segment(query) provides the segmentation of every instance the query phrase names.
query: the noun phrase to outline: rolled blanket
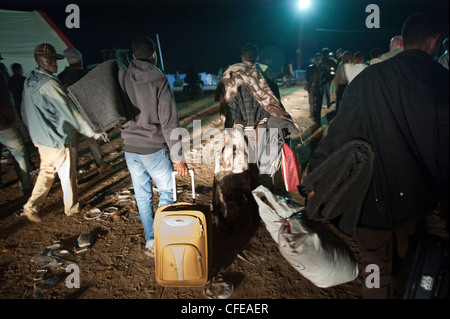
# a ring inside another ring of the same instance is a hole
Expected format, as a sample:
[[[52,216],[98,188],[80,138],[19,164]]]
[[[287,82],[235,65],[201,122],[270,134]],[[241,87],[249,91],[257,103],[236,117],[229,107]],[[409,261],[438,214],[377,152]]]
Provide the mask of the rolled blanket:
[[[257,69],[262,67],[250,62],[242,62],[230,66],[224,73],[222,77],[219,98],[222,104],[227,103],[237,95],[239,87],[244,86],[249,90],[253,97],[271,116],[287,121],[291,123],[289,126],[291,134],[298,134],[299,132],[298,126],[293,122],[291,116],[282,108],[279,100],[272,91],[261,71]]]
[[[116,60],[109,60],[102,63],[96,67],[80,80],[68,88],[69,95],[76,105],[82,115],[96,133],[104,132],[121,125],[132,118],[132,114],[133,107],[125,91],[123,80],[127,69],[125,65]]]

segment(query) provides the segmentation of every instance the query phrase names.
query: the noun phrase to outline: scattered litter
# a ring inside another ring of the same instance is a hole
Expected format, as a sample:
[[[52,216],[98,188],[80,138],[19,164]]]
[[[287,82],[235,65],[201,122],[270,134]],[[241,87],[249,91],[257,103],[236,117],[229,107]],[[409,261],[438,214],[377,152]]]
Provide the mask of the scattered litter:
[[[195,193],[196,197],[201,197],[202,195],[198,193]],[[191,197],[192,197],[192,193],[190,192],[187,194]]]
[[[93,244],[94,240],[94,238],[92,234],[88,233],[89,234],[83,234],[79,236],[77,241],[80,248],[84,248],[85,247],[90,246]]]
[[[47,249],[53,250],[57,250],[61,248],[61,244],[59,243],[53,243],[53,244],[47,247]]]
[[[63,268],[63,263],[58,261],[57,258],[52,257],[38,254],[40,255],[34,255],[31,261],[33,262],[42,268],[48,269],[55,270],[59,269],[60,267]]]
[[[83,248],[79,250],[75,250],[75,253],[78,254],[86,251],[89,249],[86,247],[84,248]]]
[[[44,281],[43,281],[37,285],[35,283],[35,288],[34,295],[39,295],[44,291],[49,289],[53,287],[60,282],[60,281],[59,277],[55,276],[50,278],[49,278]]]
[[[58,242],[54,243],[51,246],[47,246],[44,250],[40,252],[40,255],[45,256],[51,256],[55,253],[53,252],[56,251],[60,249],[61,247],[60,243]]]
[[[94,208],[86,212],[84,217],[89,220],[93,219],[97,219],[98,218],[102,215],[102,211],[101,210],[97,208]]]
[[[254,266],[256,265],[245,258],[241,255],[239,254],[237,254],[237,257],[246,262]]]
[[[125,191],[118,192],[117,195],[119,199],[122,199],[131,197],[132,194],[131,191],[127,190],[123,190]]]
[[[117,207],[108,207],[104,209],[102,213],[107,216],[111,216],[116,214],[119,210]]]
[[[37,265],[39,268],[35,273],[33,277],[34,295],[37,296],[57,285],[66,275],[66,269],[68,266],[77,262],[75,255],[64,248],[63,243],[59,240],[51,239],[52,244],[48,246],[38,254],[31,257],[31,262]]]
[[[45,276],[48,271],[47,269],[38,269],[35,274],[33,280],[35,281],[39,281],[43,280]]]
[[[21,209],[19,210],[14,212],[13,214],[17,217],[21,217],[25,216],[24,211],[23,213],[23,209]]]
[[[226,282],[212,282],[209,286],[205,288],[204,292],[208,299],[228,299],[231,295],[233,292],[234,288],[233,284]]]
[[[99,208],[94,208],[86,212],[85,217],[85,219],[92,220],[96,219],[100,220],[104,220],[108,219],[108,217],[115,215],[120,209],[117,207],[111,206],[111,207],[104,208],[102,212]]]

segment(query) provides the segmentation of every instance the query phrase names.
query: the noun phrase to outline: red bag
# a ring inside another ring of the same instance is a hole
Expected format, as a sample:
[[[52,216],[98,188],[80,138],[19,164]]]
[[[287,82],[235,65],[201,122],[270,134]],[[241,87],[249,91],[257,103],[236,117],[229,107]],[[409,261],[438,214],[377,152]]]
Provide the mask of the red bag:
[[[297,186],[300,184],[301,178],[301,170],[299,166],[295,155],[287,143],[284,143],[282,147],[282,174],[285,187],[288,192],[295,190],[297,190]]]

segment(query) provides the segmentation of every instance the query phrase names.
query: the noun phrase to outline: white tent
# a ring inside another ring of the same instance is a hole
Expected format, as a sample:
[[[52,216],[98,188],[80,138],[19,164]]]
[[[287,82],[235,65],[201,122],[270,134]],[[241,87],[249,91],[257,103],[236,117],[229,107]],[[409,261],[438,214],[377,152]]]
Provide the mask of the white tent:
[[[53,45],[58,53],[62,53],[67,47],[74,47],[70,42],[44,12],[40,11],[22,11],[0,10],[0,52],[3,58],[0,62],[4,63],[11,74],[11,64],[18,63],[23,66],[24,76],[28,76],[31,71],[36,68],[36,63],[34,59],[34,50],[37,45],[41,43],[48,43]],[[58,72],[62,72],[68,64],[66,59],[58,61]]]

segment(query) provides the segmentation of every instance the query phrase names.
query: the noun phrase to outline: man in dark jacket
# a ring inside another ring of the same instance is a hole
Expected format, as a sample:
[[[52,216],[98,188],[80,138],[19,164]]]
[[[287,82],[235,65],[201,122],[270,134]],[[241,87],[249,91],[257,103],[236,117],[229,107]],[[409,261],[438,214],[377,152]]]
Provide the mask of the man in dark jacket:
[[[156,66],[155,42],[146,36],[139,36],[134,39],[132,43],[133,59],[126,73],[124,82],[126,91],[133,106],[139,110],[139,114],[120,131],[124,142],[124,148],[127,165],[131,175],[136,200],[144,229],[146,244],[144,252],[149,256],[153,256],[154,246],[154,221],[152,181],[155,181],[159,194],[159,207],[173,203],[173,188],[171,176],[173,170],[173,166],[170,155],[179,158],[176,162],[176,171],[183,176],[188,173],[188,168],[179,154],[172,154],[178,141],[178,136],[172,137],[179,127],[176,105],[167,78]]]
[[[316,125],[320,126],[322,103],[326,84],[329,80],[329,73],[327,69],[323,64],[323,56],[321,53],[317,53],[314,57],[314,63],[308,66],[305,76],[307,82],[306,89],[308,91],[310,108],[310,118],[313,118],[316,123]]]
[[[416,222],[433,212],[438,205],[443,213],[448,216],[449,164],[449,90],[449,72],[433,59],[439,47],[440,25],[436,16],[429,14],[419,14],[410,17],[405,22],[402,33],[405,51],[386,61],[372,66],[360,74],[346,89],[341,108],[334,121],[330,126],[328,134],[322,141],[311,158],[310,171],[314,170],[332,153],[351,140],[360,139],[367,141],[372,147],[375,155],[373,176],[362,206],[356,238],[361,254],[363,274],[367,276],[372,273],[365,271],[368,264],[376,264],[380,270],[380,288],[370,288],[363,284],[363,298],[393,298],[392,260],[395,248],[400,258],[405,254],[409,235],[414,232]],[[311,191],[307,197],[316,196]]]
[[[22,93],[24,88],[24,84],[26,77],[23,76],[23,72],[22,67],[19,63],[14,63],[11,65],[11,69],[13,73],[9,80],[9,87],[14,99],[15,107],[17,111],[17,115],[21,118],[21,113]]]

